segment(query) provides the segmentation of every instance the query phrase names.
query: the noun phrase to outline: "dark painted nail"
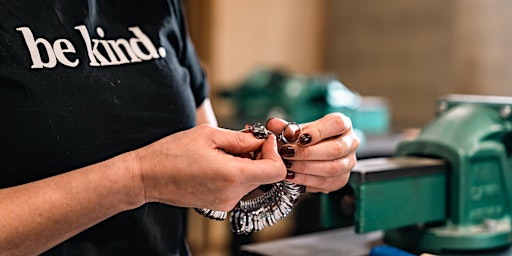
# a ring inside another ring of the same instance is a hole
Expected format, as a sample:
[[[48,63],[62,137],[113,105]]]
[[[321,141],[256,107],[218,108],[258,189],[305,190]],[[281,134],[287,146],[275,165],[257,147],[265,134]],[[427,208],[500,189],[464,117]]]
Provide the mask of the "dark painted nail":
[[[286,178],[289,179],[294,179],[295,175],[295,172],[288,170],[287,173]]]
[[[312,136],[309,134],[302,134],[300,137],[299,141],[301,145],[305,145],[311,142],[312,140]]]
[[[290,168],[292,166],[293,162],[292,160],[286,159],[282,158],[284,159],[282,159],[286,167],[286,168]]]
[[[274,119],[276,117],[273,117],[269,118],[265,124],[265,127],[268,127],[268,122],[269,124],[270,120]]]
[[[280,148],[279,153],[281,156],[286,157],[293,157],[295,153],[295,151],[293,147],[291,146],[284,146]]]

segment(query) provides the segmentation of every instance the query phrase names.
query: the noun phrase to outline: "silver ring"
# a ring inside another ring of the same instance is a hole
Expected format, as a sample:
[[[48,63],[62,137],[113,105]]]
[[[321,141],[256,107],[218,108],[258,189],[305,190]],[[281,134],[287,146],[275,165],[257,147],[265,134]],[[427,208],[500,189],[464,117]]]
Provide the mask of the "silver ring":
[[[302,133],[302,126],[299,124],[295,122],[288,122],[282,129],[280,137],[281,141],[285,143],[286,144],[295,144],[299,141],[300,137],[299,135],[295,141],[288,141],[285,136],[285,133],[286,129],[292,125],[294,125],[298,127],[299,129],[299,134]]]
[[[253,198],[241,199],[235,208],[231,210],[230,219],[231,228],[234,233],[241,234],[246,234],[260,230],[266,227],[271,226],[287,216],[305,192],[305,186],[292,183],[286,180],[284,180],[276,183],[273,183],[271,189],[258,196]],[[298,142],[302,131],[302,126],[295,122],[288,122],[282,129],[279,140],[286,144],[290,143],[294,144]],[[257,138],[268,138],[269,134],[275,134],[259,123],[256,123],[241,130],[243,132],[250,132]],[[205,208],[196,208],[196,211],[211,219],[219,220],[223,220],[227,218],[227,212],[218,211]],[[299,130],[299,135],[295,141],[288,141],[285,136],[286,130],[292,125],[297,126]]]

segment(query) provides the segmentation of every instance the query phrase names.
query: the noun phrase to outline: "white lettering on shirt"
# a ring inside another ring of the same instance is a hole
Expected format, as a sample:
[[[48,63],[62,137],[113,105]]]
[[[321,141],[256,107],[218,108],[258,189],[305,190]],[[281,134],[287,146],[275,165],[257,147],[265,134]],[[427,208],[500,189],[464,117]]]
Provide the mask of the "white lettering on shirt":
[[[91,38],[88,30],[85,25],[81,25],[74,27],[80,35],[84,43],[90,67],[95,67],[120,65],[145,61],[161,58],[165,58],[166,54],[165,48],[161,47],[157,49],[150,39],[138,26],[130,27],[127,29],[134,35],[131,38],[105,39],[105,31],[100,27],[96,27],[96,32],[99,38]],[[20,27],[15,29],[21,32],[27,46],[32,62],[31,69],[53,68],[60,64],[69,67],[75,67],[79,65],[80,60],[72,55],[77,53],[73,44],[70,40],[63,38],[57,39],[52,43],[47,39],[43,37],[35,38],[29,27]],[[44,60],[41,53],[46,53]]]

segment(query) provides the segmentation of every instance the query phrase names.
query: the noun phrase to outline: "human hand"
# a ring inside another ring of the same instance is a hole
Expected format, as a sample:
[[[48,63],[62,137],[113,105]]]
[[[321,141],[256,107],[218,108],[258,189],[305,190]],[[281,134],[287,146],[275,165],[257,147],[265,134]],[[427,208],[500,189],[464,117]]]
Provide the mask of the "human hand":
[[[305,185],[308,192],[319,192],[328,193],[339,189],[347,183],[349,178],[350,172],[356,163],[356,150],[359,145],[359,140],[352,127],[351,120],[341,113],[333,113],[327,115],[320,119],[302,125],[303,128],[299,140],[297,144],[290,144],[280,145],[279,152],[289,171],[286,179],[297,184]],[[277,118],[272,118],[267,121],[266,128],[279,135],[287,122]]]
[[[191,129],[171,135],[140,149],[134,151],[138,164],[138,172],[144,202],[161,202],[177,206],[201,208],[207,208],[222,211],[229,211],[239,202],[242,197],[260,185],[274,183],[282,180],[286,173],[286,168],[277,151],[277,143],[274,135],[266,140],[254,138],[253,134],[218,128],[208,125],[200,125]],[[245,154],[261,149],[261,158],[257,160],[235,156]]]

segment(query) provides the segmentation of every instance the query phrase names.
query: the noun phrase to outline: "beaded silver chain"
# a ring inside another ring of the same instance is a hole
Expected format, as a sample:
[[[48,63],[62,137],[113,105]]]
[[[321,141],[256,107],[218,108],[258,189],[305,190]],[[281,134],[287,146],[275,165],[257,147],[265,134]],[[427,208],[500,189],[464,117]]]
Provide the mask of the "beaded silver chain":
[[[242,199],[230,213],[230,224],[232,232],[239,234],[247,234],[261,230],[266,227],[272,226],[287,216],[298,201],[305,193],[305,186],[292,183],[286,180],[272,184],[270,189],[259,196],[248,199]],[[298,142],[298,137],[294,140],[286,138],[285,131],[289,128],[293,126],[299,129],[299,133],[302,132],[302,127],[298,124],[294,122],[289,122],[283,128],[280,134],[276,134],[270,131],[263,125],[259,123],[255,123],[241,130],[243,132],[250,132],[257,138],[268,138],[272,133],[276,136],[278,140],[284,143],[289,143],[294,144]],[[195,208],[196,211],[209,218],[217,220],[226,220],[228,213],[226,212],[213,210],[205,208]]]

